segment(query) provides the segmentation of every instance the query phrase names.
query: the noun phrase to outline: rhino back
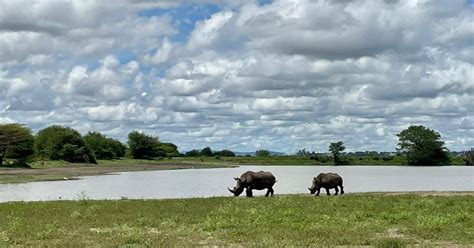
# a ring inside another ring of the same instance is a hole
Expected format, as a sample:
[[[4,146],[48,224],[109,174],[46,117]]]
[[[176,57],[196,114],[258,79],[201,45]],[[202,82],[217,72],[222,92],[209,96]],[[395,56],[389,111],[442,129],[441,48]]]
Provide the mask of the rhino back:
[[[320,173],[317,178],[321,185],[323,186],[327,186],[334,187],[340,184],[342,184],[342,179],[338,174],[334,173]]]
[[[241,176],[245,178],[245,181],[247,185],[251,185],[256,189],[262,189],[273,186],[275,184],[276,180],[273,174],[269,172],[264,172],[262,171],[258,172],[254,172],[248,171]]]

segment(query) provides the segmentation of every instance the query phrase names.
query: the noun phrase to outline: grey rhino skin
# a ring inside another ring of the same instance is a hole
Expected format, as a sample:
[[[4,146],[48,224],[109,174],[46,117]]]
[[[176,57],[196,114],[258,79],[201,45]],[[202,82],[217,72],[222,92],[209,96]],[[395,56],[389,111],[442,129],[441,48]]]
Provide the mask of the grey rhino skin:
[[[314,177],[312,187],[308,188],[309,189],[311,194],[314,194],[317,190],[316,196],[319,196],[321,188],[325,188],[328,196],[329,195],[330,195],[329,189],[330,189],[334,188],[336,192],[335,195],[338,195],[339,190],[338,187],[340,187],[341,193],[341,195],[344,194],[343,185],[343,181],[342,177],[335,173],[321,173],[316,177]]]
[[[268,189],[265,196],[267,197],[271,194],[272,197],[274,193],[273,186],[276,182],[276,180],[273,174],[269,172],[259,171],[260,172],[247,171],[240,176],[240,178],[233,178],[237,181],[237,185],[232,189],[228,188],[229,191],[235,195],[233,196],[238,196],[242,193],[245,188],[247,197],[252,197],[252,189],[259,190]]]

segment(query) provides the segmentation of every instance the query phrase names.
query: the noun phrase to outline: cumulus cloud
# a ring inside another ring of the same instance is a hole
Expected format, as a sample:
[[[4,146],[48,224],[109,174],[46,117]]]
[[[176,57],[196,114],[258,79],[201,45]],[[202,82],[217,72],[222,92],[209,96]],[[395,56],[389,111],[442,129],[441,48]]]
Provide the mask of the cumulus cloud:
[[[474,86],[473,7],[466,1],[343,1],[277,0],[262,5],[255,1],[200,1],[174,1],[123,0],[112,3],[97,1],[37,1],[33,4],[21,1],[0,1],[0,122],[23,122],[37,130],[51,124],[69,125],[83,132],[97,130],[125,141],[129,130],[142,130],[178,144],[181,150],[208,147],[249,151],[261,148],[291,152],[303,148],[326,152],[329,142],[343,140],[349,150],[393,150],[397,142],[395,134],[412,124],[422,124],[439,131],[451,150],[464,150],[474,146],[473,112],[474,104]],[[203,15],[196,13],[204,8]]]

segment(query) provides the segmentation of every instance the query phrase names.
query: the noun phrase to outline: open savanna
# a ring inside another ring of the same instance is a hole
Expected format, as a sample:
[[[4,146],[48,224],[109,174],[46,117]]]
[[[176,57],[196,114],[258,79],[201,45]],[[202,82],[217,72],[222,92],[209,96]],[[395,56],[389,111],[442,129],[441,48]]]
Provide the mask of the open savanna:
[[[25,202],[0,203],[0,246],[53,246],[57,247],[74,246],[80,247],[87,246],[115,247],[120,246],[165,246],[169,247],[190,246],[262,246],[266,247],[283,246],[363,246],[400,247],[408,245],[420,245],[425,247],[440,246],[474,246],[474,230],[472,213],[474,212],[474,193],[452,194],[347,194],[339,197],[331,196],[312,197],[308,195],[292,195],[248,198],[227,197],[165,200],[132,200],[102,201],[88,200],[86,196],[76,201]]]

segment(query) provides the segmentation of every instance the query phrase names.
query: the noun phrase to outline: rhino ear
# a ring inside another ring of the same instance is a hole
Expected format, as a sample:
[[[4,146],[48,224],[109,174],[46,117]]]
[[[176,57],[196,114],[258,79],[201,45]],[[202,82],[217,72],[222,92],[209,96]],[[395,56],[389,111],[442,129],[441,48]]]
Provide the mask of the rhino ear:
[[[238,181],[241,179],[236,177],[234,178],[237,182]]]

